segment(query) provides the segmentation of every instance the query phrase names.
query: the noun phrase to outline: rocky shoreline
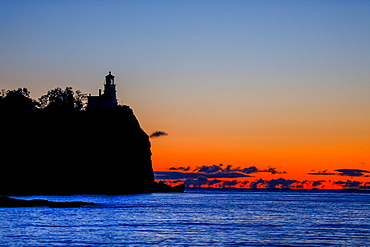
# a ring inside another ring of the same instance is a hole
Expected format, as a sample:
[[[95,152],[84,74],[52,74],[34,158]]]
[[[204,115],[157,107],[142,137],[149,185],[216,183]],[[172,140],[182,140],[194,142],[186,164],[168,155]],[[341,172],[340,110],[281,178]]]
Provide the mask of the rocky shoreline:
[[[28,200],[10,198],[6,196],[1,196],[0,199],[0,207],[40,207],[61,208],[68,208],[83,207],[87,207],[100,206],[100,204],[94,203],[77,201],[67,202],[56,202],[45,200],[38,199]]]

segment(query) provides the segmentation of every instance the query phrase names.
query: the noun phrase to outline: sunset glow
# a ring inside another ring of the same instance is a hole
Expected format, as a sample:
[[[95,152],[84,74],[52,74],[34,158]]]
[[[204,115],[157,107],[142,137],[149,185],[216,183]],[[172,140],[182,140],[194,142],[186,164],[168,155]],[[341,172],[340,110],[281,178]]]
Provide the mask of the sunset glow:
[[[281,179],[295,181],[286,186],[292,189],[316,188],[321,189],[369,188],[370,173],[365,172],[352,176],[335,171],[340,169],[370,171],[370,3],[366,1],[178,1],[59,1],[2,1],[0,5],[3,11],[0,20],[1,39],[0,74],[0,89],[28,88],[32,98],[38,98],[52,88],[69,86],[88,94],[96,95],[107,71],[114,71],[118,103],[131,106],[145,132],[149,135],[157,131],[165,132],[151,139],[153,169],[158,172],[169,172],[171,167],[196,167],[220,165],[245,168],[256,167],[261,171],[271,167],[285,173],[274,174],[263,172],[248,174],[252,177],[223,178],[221,182],[198,186],[227,187],[225,181],[238,181],[232,186],[240,188],[267,188],[269,181]],[[162,179],[168,182],[182,183],[176,179]],[[273,188],[284,188],[283,184],[277,184]],[[322,175],[324,170],[333,175]]]

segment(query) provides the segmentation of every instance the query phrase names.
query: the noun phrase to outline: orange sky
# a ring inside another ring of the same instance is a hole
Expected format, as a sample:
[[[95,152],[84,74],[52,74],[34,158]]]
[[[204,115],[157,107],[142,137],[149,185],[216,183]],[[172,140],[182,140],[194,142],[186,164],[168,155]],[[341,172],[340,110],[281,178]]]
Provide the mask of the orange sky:
[[[238,136],[239,129],[234,130],[237,133],[232,133],[233,129],[228,133],[224,133],[214,130],[210,127],[208,134],[201,131],[195,133],[191,132],[187,135],[178,132],[180,136],[176,136],[176,132],[163,137],[152,139],[153,165],[156,170],[164,169],[169,166],[183,166],[210,165],[222,163],[237,166],[253,166],[251,165],[282,167],[283,169],[291,171],[296,170],[303,171],[346,168],[358,168],[365,169],[367,165],[363,164],[370,164],[370,150],[369,139],[359,137],[352,141],[343,142],[325,141],[326,136],[322,135],[322,140],[315,141],[314,138],[297,136],[295,140],[288,131],[286,138],[283,134],[279,137],[273,136],[269,137],[264,135],[265,131],[260,130],[261,136],[259,139],[257,133],[252,136],[241,133]]]
[[[369,177],[353,178],[341,176],[313,176],[306,173],[328,170],[333,171],[339,169],[351,169],[370,170],[370,149],[368,133],[364,132],[362,136],[354,130],[352,140],[348,137],[348,133],[336,136],[330,132],[316,136],[298,136],[296,130],[292,129],[278,135],[265,135],[267,131],[254,129],[255,133],[246,134],[240,133],[240,129],[231,128],[225,132],[221,132],[214,128],[210,127],[191,132],[186,135],[182,130],[171,132],[166,136],[151,139],[153,156],[153,166],[156,171],[164,171],[171,167],[189,166],[193,169],[197,166],[208,166],[220,164],[245,167],[255,166],[263,170],[270,166],[286,172],[286,174],[274,174],[274,178],[294,179],[299,181],[310,180],[331,180],[335,179],[343,181],[350,179],[358,179],[355,181],[370,181]],[[264,173],[265,178],[270,177]]]

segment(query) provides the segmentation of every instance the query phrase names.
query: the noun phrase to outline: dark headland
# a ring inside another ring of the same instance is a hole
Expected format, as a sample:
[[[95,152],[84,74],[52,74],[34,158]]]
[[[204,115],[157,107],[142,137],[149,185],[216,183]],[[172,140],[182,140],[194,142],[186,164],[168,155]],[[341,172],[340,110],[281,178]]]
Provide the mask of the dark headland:
[[[106,77],[104,93],[99,92],[99,96],[86,96],[78,91],[74,92],[71,88],[51,90],[37,101],[30,98],[27,89],[11,90],[3,93],[0,98],[2,154],[0,176],[0,195],[18,196],[31,195],[51,195],[94,194],[117,195],[139,193],[164,192],[184,192],[184,186],[172,187],[163,183],[155,183],[151,159],[151,145],[148,135],[142,130],[138,121],[130,107],[118,105],[115,92],[114,76],[110,73]],[[88,100],[87,104],[83,103]]]
[[[83,202],[79,201],[67,202],[56,202],[45,200],[38,199],[28,200],[10,198],[6,196],[0,196],[0,207],[41,207],[62,208],[66,208],[85,207],[89,207],[100,206],[100,204],[95,203]]]

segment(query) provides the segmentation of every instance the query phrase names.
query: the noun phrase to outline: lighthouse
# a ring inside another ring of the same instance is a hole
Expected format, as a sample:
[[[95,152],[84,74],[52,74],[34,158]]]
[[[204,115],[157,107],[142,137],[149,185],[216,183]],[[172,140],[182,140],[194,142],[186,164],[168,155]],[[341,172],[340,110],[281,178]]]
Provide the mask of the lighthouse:
[[[115,76],[112,75],[110,70],[109,73],[107,76],[104,77],[106,78],[104,86],[104,94],[106,99],[109,99],[114,101],[117,102],[116,95],[116,85],[114,84],[114,80]]]
[[[93,96],[89,95],[88,100],[88,104],[87,108],[89,109],[102,108],[114,108],[118,106],[116,95],[116,85],[114,81],[115,77],[116,76],[112,75],[111,71],[109,71],[109,74],[105,76],[104,90],[103,94],[101,94],[101,90],[99,90],[99,96]]]

